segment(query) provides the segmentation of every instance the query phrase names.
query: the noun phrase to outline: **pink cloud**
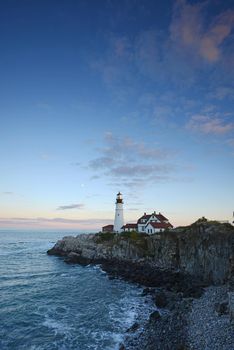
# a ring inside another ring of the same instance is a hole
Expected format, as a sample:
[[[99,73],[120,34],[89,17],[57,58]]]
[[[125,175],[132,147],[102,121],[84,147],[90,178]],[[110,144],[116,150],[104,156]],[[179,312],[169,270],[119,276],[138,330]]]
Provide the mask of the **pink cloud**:
[[[38,217],[34,218],[24,218],[21,217],[17,218],[0,218],[0,227],[25,228],[59,228],[63,229],[66,228],[70,228],[84,230],[95,230],[99,229],[105,224],[112,223],[114,220],[107,218],[99,218],[79,219],[59,218],[61,217],[51,218]]]
[[[208,62],[212,63],[218,61],[222,54],[222,45],[224,41],[230,34],[234,26],[234,11],[226,11],[215,17],[211,24],[206,29],[204,22],[204,14],[202,11],[208,3],[206,2],[192,5],[187,3],[185,0],[178,0],[174,9],[174,14],[170,29],[171,38],[173,42],[190,50],[193,54],[198,55]]]
[[[178,0],[175,5],[174,9],[173,18],[170,28],[171,39],[176,42],[180,42],[186,45],[194,45],[199,39],[201,35],[202,27],[201,8],[202,8],[201,4],[192,5],[188,4],[185,0]]]
[[[227,133],[233,130],[234,128],[234,123],[225,123],[222,119],[218,118],[212,118],[207,116],[199,115],[194,115],[187,124],[186,127],[191,130],[200,132],[206,134],[222,135]]]
[[[200,45],[200,52],[201,56],[210,62],[214,62],[220,59],[221,52],[221,48],[220,46],[223,42],[230,34],[234,25],[234,11],[228,11],[221,14],[215,21],[207,32],[203,34],[201,38]]]

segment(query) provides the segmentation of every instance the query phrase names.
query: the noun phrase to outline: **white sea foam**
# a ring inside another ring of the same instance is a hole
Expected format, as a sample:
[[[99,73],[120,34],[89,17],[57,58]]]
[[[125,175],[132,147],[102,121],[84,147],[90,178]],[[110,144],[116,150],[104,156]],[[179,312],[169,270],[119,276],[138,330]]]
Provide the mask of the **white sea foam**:
[[[72,329],[71,327],[64,323],[60,321],[56,320],[52,318],[46,317],[45,321],[43,323],[44,326],[50,329],[52,329],[55,333],[56,334],[68,334]]]
[[[147,318],[147,311],[150,307],[150,303],[144,304],[145,298],[140,296],[142,290],[134,285],[117,279],[109,280],[100,266],[91,266],[84,268],[77,265],[71,267],[63,263],[61,259],[46,255],[49,234],[44,243],[38,239],[45,239],[39,235],[31,234],[32,243],[21,243],[20,246],[8,244],[4,249],[0,247],[1,251],[5,252],[9,255],[17,253],[17,259],[12,259],[8,256],[0,258],[1,283],[0,288],[2,305],[1,312],[4,317],[3,327],[0,327],[0,347],[9,350],[50,350],[54,349],[63,350],[73,349],[80,350],[117,350],[125,335],[126,330],[135,322],[139,322],[139,318]],[[28,236],[20,238],[21,242],[28,242]],[[13,332],[16,345],[12,346],[12,337]],[[14,330],[10,333],[4,324]],[[18,233],[14,237],[19,240]],[[22,343],[22,336],[26,334]],[[11,308],[15,307],[17,312]]]

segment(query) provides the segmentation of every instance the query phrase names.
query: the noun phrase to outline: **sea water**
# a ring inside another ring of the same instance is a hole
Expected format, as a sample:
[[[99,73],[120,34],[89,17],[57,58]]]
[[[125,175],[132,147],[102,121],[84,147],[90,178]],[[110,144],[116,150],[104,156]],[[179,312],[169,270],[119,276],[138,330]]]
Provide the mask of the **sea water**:
[[[97,266],[90,266],[84,267],[77,265],[67,265],[62,258],[47,255],[46,251],[53,246],[56,241],[66,235],[78,235],[65,232],[18,231],[0,230],[0,350],[9,350],[49,350],[56,349],[67,350],[71,349],[82,350],[110,350],[118,349],[126,331],[140,316],[147,319],[150,308],[145,299],[141,295],[142,289],[137,286],[118,279],[110,280],[106,274]]]

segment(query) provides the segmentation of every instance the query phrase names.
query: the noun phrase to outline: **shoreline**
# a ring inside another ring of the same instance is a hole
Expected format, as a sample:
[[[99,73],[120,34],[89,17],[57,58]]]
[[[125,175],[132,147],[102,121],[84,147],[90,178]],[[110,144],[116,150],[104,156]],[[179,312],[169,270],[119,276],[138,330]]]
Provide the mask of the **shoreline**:
[[[184,316],[189,309],[194,297],[199,298],[203,295],[205,285],[196,279],[192,280],[189,275],[184,275],[177,271],[159,270],[155,271],[155,267],[144,263],[133,263],[129,262],[129,265],[115,261],[101,264],[101,268],[107,273],[109,278],[120,278],[128,282],[136,284],[144,288],[142,297],[149,294],[154,305],[147,321],[143,323],[134,322],[130,329],[126,330],[124,340],[119,346],[119,350],[140,350],[144,349],[151,350],[177,350],[188,349],[186,337],[186,319]]]
[[[232,226],[215,222],[195,223],[188,227],[180,228],[159,235],[143,236],[139,234],[132,235],[91,234],[74,237],[68,236],[57,242],[54,247],[46,253],[63,257],[67,264],[98,265],[108,274],[109,278],[120,278],[129,282],[137,284],[144,288],[145,295],[149,293],[156,306],[146,323],[142,324],[136,322],[126,332],[123,344],[120,345],[119,350],[234,350],[234,342],[231,335],[233,331],[233,308],[232,299],[234,288],[234,261],[233,257],[234,237],[234,231]],[[215,333],[221,340],[214,343]],[[206,325],[200,316],[203,315]]]
[[[183,274],[177,270],[173,271],[168,269],[155,269],[154,265],[143,262],[121,262],[115,259],[110,261],[98,260],[88,265],[97,265],[107,274],[109,279],[121,279],[127,282],[132,283],[144,288],[143,290],[142,297],[149,295],[152,301],[152,310],[149,314],[148,320],[142,320],[140,316],[125,332],[123,336],[123,340],[119,345],[119,350],[140,350],[144,349],[151,350],[187,350],[185,326],[186,320],[184,315],[188,310],[192,302],[193,298],[200,298],[204,290],[205,284],[187,274]],[[66,264],[78,264],[86,266],[89,262],[82,259],[77,262],[75,254],[71,254],[62,256]]]
[[[136,332],[125,336],[125,340],[118,350],[142,350],[140,349],[154,350],[234,350],[234,341],[233,337],[234,331],[234,327],[230,323],[228,314],[226,309],[220,310],[220,305],[224,304],[227,297],[227,285],[220,286],[212,286],[206,287],[203,294],[198,298],[188,298],[182,299],[174,295],[174,300],[163,308],[159,308],[160,314],[157,311],[152,313],[147,323],[141,328],[140,332]]]

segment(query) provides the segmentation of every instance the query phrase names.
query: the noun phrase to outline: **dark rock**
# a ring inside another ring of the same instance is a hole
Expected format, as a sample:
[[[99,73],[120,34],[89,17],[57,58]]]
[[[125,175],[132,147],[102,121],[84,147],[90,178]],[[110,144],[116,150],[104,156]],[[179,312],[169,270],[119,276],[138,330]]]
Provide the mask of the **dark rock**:
[[[200,298],[203,293],[203,288],[200,286],[192,286],[190,287],[185,289],[185,291],[183,293],[183,297],[188,298],[190,297],[195,298]]]
[[[188,350],[191,348],[187,348],[189,347],[185,344],[179,344],[178,346],[177,344],[176,350]]]
[[[91,259],[88,259],[74,252],[70,252],[65,258],[64,261],[69,264],[79,264],[84,266],[88,265],[93,262],[92,261]]]
[[[65,256],[68,254],[61,249],[57,249],[54,247],[50,249],[47,251],[48,256],[49,255],[64,256]]]
[[[70,263],[77,263],[79,260],[80,259],[80,255],[74,252],[70,252],[66,258],[65,257],[65,262]]]
[[[155,289],[153,288],[144,288],[142,292],[141,296],[145,296],[149,294],[151,294],[151,295],[155,293]]]
[[[119,349],[120,350],[126,350],[125,346],[123,345],[125,344],[120,344]]]
[[[161,318],[161,316],[158,310],[154,311],[152,314],[151,312],[150,318],[150,322],[157,320]]]
[[[135,332],[140,326],[138,322],[136,322],[126,331],[129,332]]]
[[[166,294],[162,291],[158,291],[155,293],[154,302],[155,300],[155,305],[160,308],[163,308],[167,306],[168,302]]]
[[[217,303],[215,305],[215,310],[219,316],[226,314],[228,314],[228,303],[227,301],[223,301],[225,302]]]
[[[136,268],[136,276],[132,276],[131,280],[147,287],[155,287],[168,285],[168,289],[176,292],[185,291],[186,278],[181,279],[181,275],[178,271],[184,272],[184,275],[191,275],[200,279],[207,283],[224,283],[230,274],[231,265],[229,261],[230,257],[233,253],[234,235],[234,229],[232,225],[215,222],[207,222],[202,220],[186,227],[182,227],[166,232],[159,236],[155,235],[150,236],[139,234],[133,239],[127,236],[121,235],[116,235],[110,240],[97,241],[97,237],[95,234],[79,235],[75,237],[68,236],[57,242],[54,247],[48,251],[49,255],[67,256],[72,251],[77,253],[81,250],[84,258],[89,259],[96,260],[100,259],[109,261],[111,257],[116,261],[121,261],[126,265],[125,273],[122,277],[127,279],[129,262],[144,262],[146,266],[155,264],[165,268],[159,274],[157,270],[152,274],[152,268],[148,270]],[[185,295],[197,297],[197,292],[187,291]],[[168,271],[173,269],[178,269],[177,273],[175,272],[169,276]]]

